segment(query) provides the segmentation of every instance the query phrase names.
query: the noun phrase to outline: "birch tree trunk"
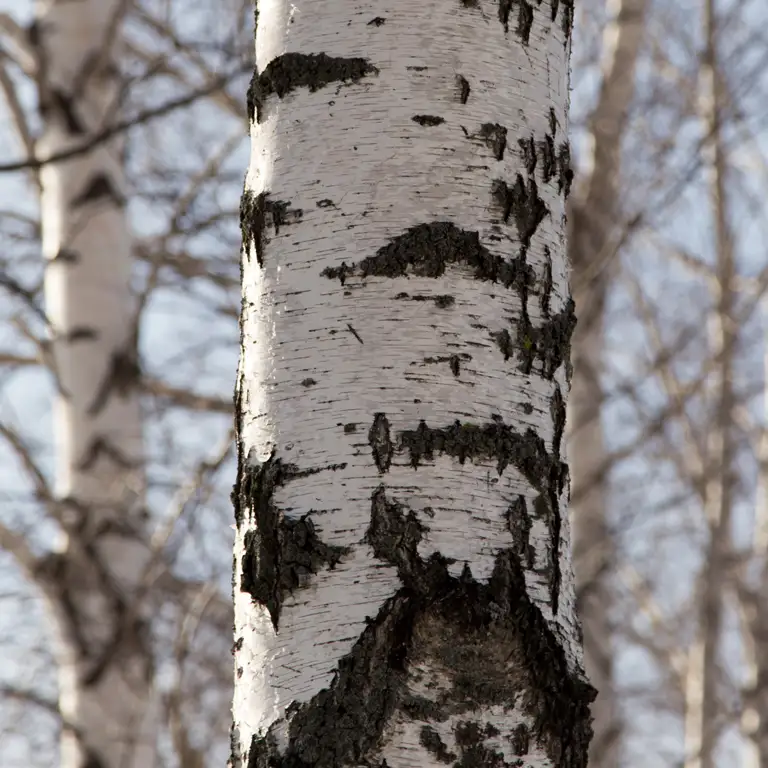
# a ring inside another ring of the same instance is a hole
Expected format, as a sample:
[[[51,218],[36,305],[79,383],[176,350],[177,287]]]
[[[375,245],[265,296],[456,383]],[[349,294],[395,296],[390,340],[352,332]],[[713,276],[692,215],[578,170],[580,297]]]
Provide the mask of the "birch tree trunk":
[[[154,765],[156,714],[153,709],[152,667],[146,621],[134,604],[149,556],[146,542],[141,417],[137,387],[138,367],[136,329],[130,289],[131,241],[127,226],[121,140],[116,138],[95,148],[43,166],[41,204],[43,249],[46,259],[45,294],[57,391],[55,406],[57,515],[65,532],[61,545],[39,574],[57,628],[60,706],[62,718],[61,765],[65,768],[150,768]],[[45,129],[36,151],[41,160],[74,150],[114,119],[121,99],[121,82],[117,65],[120,23],[125,4],[119,0],[37,3],[37,14],[29,36],[36,53],[40,109]]]
[[[603,78],[596,107],[590,119],[590,153],[585,171],[570,203],[569,243],[576,308],[580,319],[573,338],[574,381],[569,404],[568,442],[573,480],[573,492],[570,512],[574,528],[574,556],[579,614],[584,626],[584,650],[587,675],[599,693],[592,708],[594,735],[590,750],[591,768],[620,768],[621,716],[614,680],[612,632],[610,612],[613,605],[612,580],[615,551],[607,520],[605,463],[606,454],[600,417],[602,402],[601,372],[604,347],[604,313],[609,277],[614,268],[614,249],[621,212],[618,202],[621,173],[621,151],[635,86],[635,70],[643,38],[647,0],[616,0],[609,9],[613,15],[604,32]]]
[[[422,3],[323,0],[259,3],[255,73],[249,91],[252,151],[242,202],[243,256],[242,350],[236,390],[239,466],[233,495],[236,523],[234,571],[236,681],[231,764],[235,766],[386,766],[586,766],[592,690],[583,677],[567,514],[568,477],[563,442],[573,311],[565,259],[564,205],[571,181],[567,136],[568,64],[573,8],[571,1],[428,0]]]

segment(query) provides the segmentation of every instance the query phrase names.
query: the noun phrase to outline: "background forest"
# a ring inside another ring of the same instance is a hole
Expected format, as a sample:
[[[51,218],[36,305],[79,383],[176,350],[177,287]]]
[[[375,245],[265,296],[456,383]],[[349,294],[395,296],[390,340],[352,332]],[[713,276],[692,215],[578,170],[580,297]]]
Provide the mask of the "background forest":
[[[573,348],[574,384],[568,427],[576,565],[589,674],[599,690],[592,767],[768,768],[768,418],[766,333],[768,152],[768,16],[761,0],[579,0],[572,62],[571,147],[575,170],[569,218],[573,287],[580,321]],[[133,319],[146,446],[146,495],[153,551],[164,572],[147,574],[157,681],[162,693],[161,765],[223,766],[229,749],[231,658],[232,392],[239,348],[239,205],[249,148],[245,99],[253,61],[253,6],[249,0],[136,0],[122,4],[121,93],[109,131],[124,136],[127,208],[133,236],[135,312]],[[27,32],[34,12],[32,0],[0,0],[0,454],[0,766],[55,766],[61,722],[52,634],[36,566],[58,547],[62,522],[55,500],[52,398],[55,391],[43,289],[39,166],[31,157],[42,128],[36,70]]]

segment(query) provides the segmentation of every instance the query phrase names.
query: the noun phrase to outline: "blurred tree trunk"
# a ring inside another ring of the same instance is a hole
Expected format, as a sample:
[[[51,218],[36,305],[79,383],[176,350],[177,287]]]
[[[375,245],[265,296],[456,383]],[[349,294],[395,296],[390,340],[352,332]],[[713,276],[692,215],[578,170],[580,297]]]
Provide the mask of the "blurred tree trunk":
[[[255,73],[249,91],[252,151],[242,202],[242,349],[236,391],[239,467],[233,495],[236,524],[234,572],[236,678],[231,764],[237,768],[373,766],[528,765],[587,766],[591,689],[582,676],[566,505],[568,480],[562,450],[573,313],[565,258],[564,205],[572,178],[567,137],[568,67],[573,8],[571,0],[490,4],[471,2],[378,3],[273,2],[259,9]]]
[[[572,478],[571,517],[574,528],[574,564],[577,581],[578,612],[584,626],[585,668],[599,695],[592,706],[594,735],[590,751],[591,768],[616,768],[620,767],[621,715],[614,682],[611,610],[614,603],[612,584],[615,580],[615,557],[614,544],[607,520],[605,463],[606,455],[600,418],[602,403],[601,368],[604,351],[604,310],[609,279],[613,269],[620,210],[621,151],[635,86],[635,70],[644,35],[647,0],[619,0],[604,35],[603,81],[589,127],[591,152],[569,207],[569,251],[578,323],[574,334],[573,349],[574,379],[569,405],[568,449]]]
[[[718,70],[717,31],[714,0],[706,0],[704,18],[705,48],[700,71],[700,105],[704,136],[705,165],[709,178],[712,209],[716,276],[712,348],[718,358],[711,401],[712,415],[709,437],[706,475],[703,479],[705,513],[709,537],[701,578],[698,634],[690,650],[686,683],[685,768],[715,768],[715,748],[722,725],[718,691],[719,665],[718,658],[723,628],[723,600],[729,577],[729,560],[732,554],[731,525],[734,497],[732,465],[735,449],[733,426],[735,400],[733,375],[738,331],[735,321],[734,308],[736,271],[732,237],[728,222],[726,162],[721,125],[721,111],[725,104]]]
[[[156,714],[153,709],[152,666],[147,625],[136,603],[149,552],[146,539],[141,415],[138,392],[137,328],[130,287],[131,242],[126,215],[126,192],[122,164],[123,141],[116,138],[65,160],[46,164],[41,171],[41,206],[47,316],[50,323],[50,349],[57,390],[55,408],[57,515],[67,535],[39,573],[58,632],[59,694],[62,719],[61,764],[64,768],[150,768],[154,765]],[[80,147],[113,120],[121,102],[121,80],[118,63],[121,21],[125,3],[120,0],[83,0],[76,2],[39,3],[30,36],[35,55],[43,133],[36,149],[40,160]]]

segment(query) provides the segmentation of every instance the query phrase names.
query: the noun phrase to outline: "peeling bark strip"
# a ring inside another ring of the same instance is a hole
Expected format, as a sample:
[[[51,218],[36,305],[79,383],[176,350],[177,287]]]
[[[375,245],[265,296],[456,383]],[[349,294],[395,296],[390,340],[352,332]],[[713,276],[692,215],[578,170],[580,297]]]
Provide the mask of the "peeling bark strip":
[[[348,551],[346,548],[326,545],[317,536],[313,522],[306,516],[296,519],[287,518],[274,505],[273,496],[276,489],[292,479],[323,470],[301,470],[293,464],[285,464],[273,456],[259,466],[246,469],[240,482],[239,499],[239,512],[249,506],[256,522],[256,530],[247,532],[245,538],[245,552],[243,556],[241,589],[251,595],[255,601],[266,606],[276,631],[279,625],[280,610],[285,594],[307,584],[310,576],[324,567],[333,568]],[[332,470],[344,468],[339,465],[323,468]]]
[[[532,285],[534,278],[533,269],[522,259],[508,261],[492,253],[480,243],[478,232],[462,230],[449,222],[437,222],[430,224],[421,224],[411,228],[377,251],[375,255],[366,258],[357,264],[348,265],[344,262],[338,267],[325,268],[320,274],[330,279],[339,279],[343,287],[347,276],[358,276],[364,278],[369,276],[402,277],[410,273],[418,276],[436,278],[442,276],[448,267],[465,265],[473,269],[475,279],[501,283],[506,287]]]
[[[498,554],[488,584],[476,582],[467,566],[459,577],[449,575],[447,558],[435,553],[425,560],[417,552],[426,529],[412,511],[387,496],[384,486],[378,486],[371,499],[371,521],[365,539],[378,558],[396,567],[404,586],[386,602],[364,630],[348,655],[341,659],[332,682],[306,703],[288,707],[288,747],[280,751],[273,725],[263,738],[252,737],[248,768],[338,768],[345,765],[380,765],[375,756],[385,727],[399,709],[414,720],[442,722],[452,714],[468,714],[454,729],[461,760],[456,765],[489,768],[500,765],[499,756],[482,743],[498,731],[471,718],[478,705],[509,705],[526,692],[521,704],[533,723],[532,729],[516,730],[515,747],[524,758],[533,739],[543,745],[552,764],[562,768],[585,768],[586,746],[591,735],[589,706],[596,692],[570,671],[562,648],[537,606],[527,596],[524,571],[516,552],[507,549]],[[406,686],[408,669],[423,660],[438,661],[444,673],[450,676],[453,692],[449,700],[430,701],[409,694]],[[420,740],[448,760],[447,749],[425,725]]]
[[[333,82],[356,82],[365,76],[378,73],[378,69],[366,59],[357,57],[353,58],[331,57],[324,53],[314,54],[286,53],[272,60],[260,75],[255,70],[247,94],[247,107],[249,119],[258,123],[261,119],[260,114],[261,106],[270,95],[276,95],[281,99],[291,91],[300,87],[308,87],[310,91],[315,91]]]

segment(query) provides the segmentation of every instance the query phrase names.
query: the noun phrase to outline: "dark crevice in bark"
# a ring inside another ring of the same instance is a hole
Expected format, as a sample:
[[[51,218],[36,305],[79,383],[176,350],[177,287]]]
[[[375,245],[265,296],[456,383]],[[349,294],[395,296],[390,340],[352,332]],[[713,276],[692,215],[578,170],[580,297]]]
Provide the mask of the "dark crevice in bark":
[[[368,623],[349,654],[340,660],[332,682],[305,704],[292,704],[287,708],[288,744],[284,752],[278,750],[274,724],[265,737],[254,737],[250,745],[248,765],[254,768],[335,768],[346,765],[380,765],[378,754],[385,729],[399,709],[420,722],[444,721],[453,714],[468,714],[454,730],[459,763],[466,768],[499,768],[499,754],[484,742],[500,734],[495,727],[477,723],[470,714],[479,707],[518,703],[532,720],[530,734],[515,733],[515,745],[524,757],[531,739],[542,745],[557,768],[585,768],[586,744],[591,736],[589,706],[595,695],[592,687],[570,671],[560,642],[527,592],[524,569],[513,550],[499,551],[489,583],[476,582],[467,566],[457,578],[448,572],[449,561],[437,553],[424,560],[417,550],[426,529],[413,512],[387,496],[383,485],[374,491],[371,502],[371,521],[365,539],[379,559],[395,567],[404,585]],[[435,700],[410,695],[407,690],[408,667],[419,662],[435,663],[450,679],[451,691],[436,694]],[[448,757],[431,731],[422,731],[421,744],[433,754]]]
[[[443,117],[423,114],[415,115],[410,119],[421,126],[432,127],[445,123],[445,119]]]
[[[514,552],[528,570],[532,569],[535,564],[535,550],[530,541],[530,534],[532,527],[532,521],[528,511],[526,498],[519,494],[507,510],[507,524],[515,542]]]
[[[553,282],[552,261],[551,252],[548,246],[544,246],[544,253],[545,260],[544,267],[544,273],[539,296],[540,298],[540,310],[543,318],[548,319],[550,316],[550,311],[551,293],[554,287]]]
[[[364,278],[370,276],[401,277],[411,274],[418,276],[436,278],[442,276],[448,267],[465,265],[473,269],[475,279],[501,283],[507,287],[532,285],[534,277],[533,269],[522,259],[508,261],[500,256],[493,254],[481,243],[477,232],[460,229],[450,222],[424,223],[411,228],[378,250],[375,255],[366,258],[356,264],[348,265],[344,262],[338,267],[330,267],[323,270],[321,275],[330,279],[338,279],[343,286],[348,276],[356,276]]]
[[[112,180],[103,172],[98,172],[91,178],[80,193],[72,200],[71,205],[73,209],[80,207],[90,202],[93,202],[104,198],[109,199],[118,207],[121,208],[125,205],[125,198],[117,188]]]
[[[265,463],[257,465],[251,462],[242,471],[236,491],[238,502],[236,510],[242,523],[243,510],[250,507],[256,528],[245,533],[240,589],[250,594],[253,599],[267,608],[276,631],[279,625],[280,612],[285,594],[307,584],[310,576],[325,567],[332,569],[348,551],[347,548],[328,545],[321,541],[310,518],[306,515],[297,519],[286,518],[281,510],[276,507],[273,499],[275,490],[291,480],[329,470],[333,471],[345,468],[346,464],[333,465],[301,471],[296,465],[284,463],[273,454]]]
[[[567,47],[572,35],[574,19],[574,0],[562,0],[563,9],[561,22],[561,26],[564,36],[564,47]]]
[[[367,23],[368,26],[374,26],[379,27],[386,23],[386,19],[383,17],[379,17],[377,16]]]
[[[70,330],[66,335],[66,339],[69,343],[84,341],[90,341],[98,339],[100,335],[99,331],[96,327],[80,326]]]
[[[324,53],[308,54],[290,52],[281,55],[272,60],[260,75],[255,69],[247,94],[247,108],[250,121],[261,122],[261,107],[265,99],[272,95],[282,98],[291,91],[301,87],[306,87],[313,92],[331,83],[351,81],[355,82],[368,75],[378,74],[378,70],[367,59],[356,57],[351,58],[333,57]]]
[[[533,24],[534,13],[533,12],[533,6],[526,0],[518,0],[518,14],[517,33],[525,45],[528,45],[530,38],[530,34]]]
[[[423,725],[420,731],[420,744],[437,759],[441,762],[447,764],[453,763],[458,756],[454,753],[449,751],[436,730],[428,725]]]
[[[533,135],[527,138],[522,138],[517,141],[521,151],[521,156],[527,172],[530,177],[535,171],[537,160],[536,146]]]
[[[57,262],[61,262],[69,264],[74,264],[78,263],[81,257],[79,252],[72,249],[61,248],[57,253],[50,263]]]
[[[390,425],[384,413],[376,413],[368,435],[368,439],[372,450],[374,461],[380,473],[385,473],[389,470],[394,449],[390,435]]]

